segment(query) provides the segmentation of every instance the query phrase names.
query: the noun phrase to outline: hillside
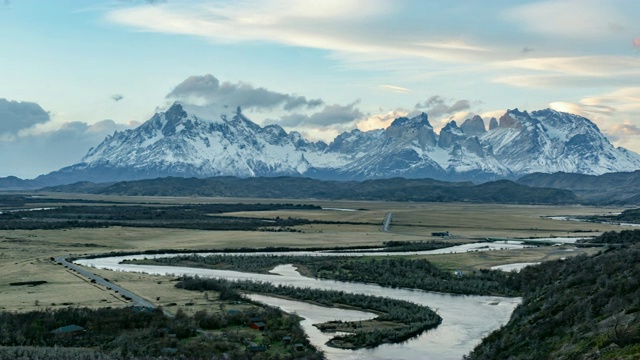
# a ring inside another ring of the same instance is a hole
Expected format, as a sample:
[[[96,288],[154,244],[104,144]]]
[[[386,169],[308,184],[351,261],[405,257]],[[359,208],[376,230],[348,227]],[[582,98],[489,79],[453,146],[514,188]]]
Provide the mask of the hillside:
[[[400,178],[371,180],[360,182],[352,181],[348,182],[328,181],[295,177],[272,177],[250,178],[221,177],[204,179],[167,177],[149,180],[126,181],[108,185],[92,185],[85,182],[76,184],[42,189],[41,191],[90,193],[112,195],[147,196],[192,196],[225,197],[288,198],[306,198],[329,199],[446,202],[462,201],[467,202],[513,203],[526,204],[570,204],[578,202],[576,196],[571,191],[552,189],[534,188],[509,181],[503,180],[476,185],[468,182],[446,182],[430,179],[408,179]]]
[[[588,175],[584,174],[559,172],[554,174],[536,173],[527,175],[517,180],[518,183],[529,186],[538,187],[543,187],[569,190],[573,192],[585,203],[604,204],[640,204],[640,170],[632,172],[626,172],[610,173],[599,175]]]
[[[538,266],[527,267],[520,272],[520,280],[524,295],[522,304],[515,310],[508,324],[488,336],[466,359],[470,360],[531,359],[640,359],[640,277],[640,230],[624,233],[624,242],[631,245],[609,249],[592,257],[581,256],[569,258],[563,261],[546,262]],[[623,242],[613,240],[609,232],[602,241],[608,243]]]

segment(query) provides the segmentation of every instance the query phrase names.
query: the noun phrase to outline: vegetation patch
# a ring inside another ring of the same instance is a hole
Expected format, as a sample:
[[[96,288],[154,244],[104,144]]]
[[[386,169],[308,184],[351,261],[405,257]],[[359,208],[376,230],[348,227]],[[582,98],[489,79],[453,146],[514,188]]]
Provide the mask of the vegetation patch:
[[[492,359],[634,359],[640,357],[640,268],[640,255],[639,232],[622,232],[616,240],[615,234],[607,233],[597,240],[609,243],[632,244],[610,248],[591,257],[578,256],[564,260],[551,261],[522,269],[518,276],[523,294],[523,302],[516,309],[507,325],[491,334],[468,356],[467,360]]]
[[[395,326],[384,328],[375,328],[365,331],[335,337],[329,341],[328,345],[347,349],[370,348],[385,343],[396,343],[404,341],[419,335],[423,332],[436,327],[442,322],[442,318],[430,309],[426,307],[405,301],[361,294],[352,294],[341,291],[330,291],[288,286],[274,286],[268,283],[249,281],[243,281],[233,282],[221,279],[209,279],[194,277],[183,277],[175,286],[189,290],[200,291],[211,290],[219,292],[221,299],[229,299],[240,298],[238,291],[271,294],[299,300],[312,302],[331,307],[338,304],[350,306],[365,310],[371,310],[384,313],[376,318],[377,320],[394,323]]]
[[[318,210],[322,208],[315,205],[287,204],[224,204],[198,204],[174,206],[148,205],[66,205],[29,211],[29,209],[20,209],[8,210],[0,212],[0,230],[10,230],[23,229],[27,230],[42,229],[95,228],[114,226],[137,227],[153,227],[210,230],[265,230],[274,231],[280,229],[290,230],[291,226],[322,222],[296,218],[283,218],[277,217],[273,219],[224,216],[210,216],[214,214],[221,214],[233,212],[279,210]]]
[[[1,332],[0,341],[0,358],[7,359],[131,359],[209,359],[213,358],[252,359],[324,359],[323,354],[312,347],[300,326],[298,318],[274,308],[255,306],[248,310],[210,314],[205,311],[198,311],[192,317],[179,310],[174,317],[167,317],[160,309],[110,308],[93,309],[81,308],[36,311],[25,313],[0,313]],[[256,331],[249,326],[254,318],[260,318],[268,327],[270,331]],[[303,344],[305,351],[294,351],[293,346],[281,342],[286,335],[293,342]],[[250,348],[255,345],[263,350],[255,354]]]
[[[294,264],[304,276],[352,282],[374,283],[382,286],[412,288],[425,290],[460,294],[514,296],[519,296],[519,284],[514,273],[486,269],[466,273],[446,271],[440,269],[425,259],[409,259],[398,257],[385,257],[309,256],[290,256],[268,255],[257,256],[217,255],[202,256],[195,254],[181,256],[129,261],[138,264],[145,264],[194,267],[262,273],[266,273],[274,267],[283,264]]]

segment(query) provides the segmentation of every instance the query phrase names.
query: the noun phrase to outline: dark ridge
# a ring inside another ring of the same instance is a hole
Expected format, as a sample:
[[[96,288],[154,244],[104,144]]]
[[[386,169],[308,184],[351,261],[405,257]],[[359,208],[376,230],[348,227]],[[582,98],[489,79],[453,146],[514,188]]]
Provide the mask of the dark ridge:
[[[517,180],[517,183],[534,187],[543,187],[567,190],[571,191],[579,198],[581,203],[599,205],[636,205],[640,204],[640,170],[632,172],[627,172],[609,173],[601,175],[590,175],[560,172],[551,174],[539,173],[529,174]]]
[[[358,181],[334,181],[297,177],[261,177],[251,178],[219,177],[203,179],[190,178],[167,177],[147,180],[125,181],[103,186],[84,183],[45,188],[41,191],[52,192],[73,192],[112,195],[141,196],[191,196],[216,197],[290,198],[303,199],[411,201],[422,202],[464,202],[534,204],[575,204],[579,199],[569,190],[532,187],[507,180],[502,180],[476,185],[470,182],[447,182],[431,179],[412,179],[398,178]]]

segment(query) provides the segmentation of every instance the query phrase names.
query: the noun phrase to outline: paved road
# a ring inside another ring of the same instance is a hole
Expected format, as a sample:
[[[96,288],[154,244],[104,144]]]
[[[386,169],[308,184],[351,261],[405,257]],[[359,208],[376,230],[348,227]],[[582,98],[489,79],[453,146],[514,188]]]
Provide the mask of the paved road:
[[[385,216],[381,229],[381,231],[388,232],[389,230],[388,228],[390,224],[392,218],[392,214],[393,213],[389,212],[385,214]]]
[[[135,294],[130,291],[123,288],[89,271],[82,267],[67,261],[67,256],[58,256],[53,259],[58,263],[61,264],[75,271],[79,274],[89,279],[94,280],[96,284],[99,284],[118,292],[118,294],[123,295],[131,299],[132,305],[151,308],[155,308],[156,306],[147,300],[138,295]]]

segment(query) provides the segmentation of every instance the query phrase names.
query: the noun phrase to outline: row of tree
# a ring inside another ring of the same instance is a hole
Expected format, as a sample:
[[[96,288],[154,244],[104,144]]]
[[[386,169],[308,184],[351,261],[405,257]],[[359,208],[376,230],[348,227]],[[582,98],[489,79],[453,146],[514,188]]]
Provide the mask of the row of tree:
[[[199,311],[191,317],[179,309],[174,317],[168,317],[159,309],[151,310],[128,308],[106,308],[94,309],[69,307],[55,310],[47,309],[24,313],[0,312],[0,359],[85,359],[89,360],[116,359],[221,359],[225,353],[232,359],[322,359],[323,355],[310,345],[297,317],[283,313],[278,309],[266,307],[251,307],[246,310],[232,313]],[[303,353],[281,351],[261,354],[249,354],[246,350],[246,340],[253,339],[255,330],[248,329],[249,319],[259,317],[269,324],[270,331],[263,334],[262,340],[264,344],[275,344],[280,342],[285,335],[291,336],[293,341],[304,344],[307,350]],[[80,326],[83,330],[57,335],[51,331],[69,325]],[[199,330],[219,330],[203,334],[199,334]]]
[[[382,286],[412,288],[433,291],[461,294],[515,296],[520,295],[520,282],[515,273],[508,273],[496,270],[484,270],[471,272],[463,275],[442,270],[425,259],[409,259],[397,257],[380,258],[370,257],[326,256],[290,256],[268,255],[255,256],[217,255],[202,256],[194,254],[179,256],[133,261],[134,263],[200,267],[260,273],[265,273],[280,264],[294,264],[306,275],[319,278],[353,282],[375,283]],[[440,246],[440,244],[422,243],[426,246]]]
[[[183,277],[175,286],[179,288],[196,291],[213,290],[229,296],[238,291],[243,291],[255,293],[264,293],[288,297],[299,300],[314,302],[330,307],[340,304],[383,313],[377,319],[381,321],[387,321],[397,323],[396,327],[385,329],[373,329],[365,334],[361,333],[344,335],[336,338],[336,344],[349,344],[349,348],[375,347],[384,342],[400,342],[420,334],[424,331],[437,327],[442,321],[441,317],[427,307],[405,301],[375,296],[360,294],[352,294],[341,291],[312,289],[289,286],[275,286],[265,282],[245,281],[231,282],[227,280],[195,277]]]

